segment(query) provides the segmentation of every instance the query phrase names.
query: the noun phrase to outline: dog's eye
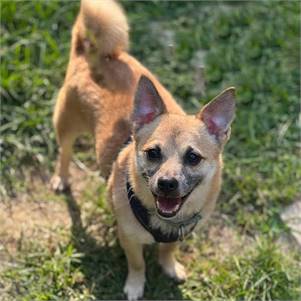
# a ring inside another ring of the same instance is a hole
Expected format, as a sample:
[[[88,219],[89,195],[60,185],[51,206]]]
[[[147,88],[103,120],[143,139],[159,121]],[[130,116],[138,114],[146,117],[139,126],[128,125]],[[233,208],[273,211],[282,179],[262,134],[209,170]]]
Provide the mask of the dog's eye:
[[[195,166],[200,163],[200,162],[203,158],[202,156],[198,154],[191,150],[188,150],[184,157],[184,163],[192,166]]]
[[[146,150],[147,158],[149,161],[153,162],[161,160],[162,156],[160,148],[154,148]]]

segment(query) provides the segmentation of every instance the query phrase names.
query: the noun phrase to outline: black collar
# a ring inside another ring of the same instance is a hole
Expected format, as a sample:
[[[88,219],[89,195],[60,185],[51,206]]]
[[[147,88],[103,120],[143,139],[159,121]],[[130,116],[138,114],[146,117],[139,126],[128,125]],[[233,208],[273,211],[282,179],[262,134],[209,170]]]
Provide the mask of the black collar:
[[[151,213],[143,205],[137,196],[136,196],[130,183],[128,180],[126,184],[127,188],[127,193],[131,208],[135,216],[142,226],[152,235],[156,242],[162,242],[166,243],[173,242],[180,240],[183,240],[185,236],[193,231],[198,222],[202,217],[200,213],[197,213],[187,220],[178,223],[174,223],[170,222],[175,230],[169,233],[162,232],[160,228],[156,228],[152,227],[150,221]]]

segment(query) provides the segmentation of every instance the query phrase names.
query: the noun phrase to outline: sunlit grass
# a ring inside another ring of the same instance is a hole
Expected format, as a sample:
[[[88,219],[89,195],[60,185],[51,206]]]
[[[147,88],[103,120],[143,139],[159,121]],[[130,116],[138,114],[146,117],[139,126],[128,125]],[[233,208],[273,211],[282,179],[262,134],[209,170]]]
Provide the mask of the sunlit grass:
[[[218,210],[227,217],[229,225],[235,228],[240,238],[247,235],[256,240],[241,254],[229,254],[224,258],[216,258],[210,255],[202,256],[202,246],[198,247],[197,255],[185,264],[190,266],[191,276],[185,285],[177,287],[164,277],[155,263],[153,249],[147,250],[147,256],[150,261],[146,298],[153,299],[233,299],[262,300],[298,298],[298,275],[294,268],[298,261],[295,255],[282,253],[274,243],[287,229],[278,216],[282,208],[296,200],[300,194],[301,166],[298,150],[300,139],[298,124],[299,105],[300,49],[299,5],[298,1],[276,2],[239,2],[137,2],[123,1],[131,26],[131,52],[159,77],[185,109],[190,112],[195,112],[206,102],[228,86],[235,86],[237,90],[237,115],[233,125],[231,140],[225,150],[224,186],[218,204]],[[1,194],[8,198],[19,193],[27,193],[31,186],[27,176],[28,172],[40,170],[41,174],[48,176],[52,172],[57,148],[51,121],[52,110],[58,89],[62,83],[67,64],[70,41],[70,30],[79,6],[78,2],[40,1],[1,1],[1,137],[0,141],[1,159]],[[8,300],[34,300],[96,298],[115,299],[122,298],[122,286],[126,271],[125,258],[114,237],[111,231],[99,246],[92,245],[88,253],[70,235],[70,242],[50,250],[33,241],[17,255],[17,264],[0,275],[0,293],[2,278]],[[110,229],[115,222],[106,205],[102,186],[98,185],[95,191],[89,187],[83,190],[82,198],[94,204],[94,211],[85,212],[91,220],[101,216],[99,222]],[[93,161],[90,156],[83,152],[77,157],[85,161]],[[205,82],[205,90],[199,89],[200,82]],[[204,81],[198,77],[203,67]],[[196,238],[191,244],[199,246],[199,242]],[[50,201],[54,197],[47,195],[46,199]]]

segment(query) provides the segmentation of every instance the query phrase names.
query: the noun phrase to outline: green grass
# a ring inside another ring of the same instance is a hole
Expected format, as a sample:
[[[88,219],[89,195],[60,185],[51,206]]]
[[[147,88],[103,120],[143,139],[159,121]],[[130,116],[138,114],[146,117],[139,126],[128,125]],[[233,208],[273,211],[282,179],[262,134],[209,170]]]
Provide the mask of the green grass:
[[[246,236],[252,241],[246,250],[227,254],[223,257],[212,255],[215,240],[204,234],[192,240],[193,250],[190,260],[184,259],[191,273],[188,283],[178,287],[162,275],[155,261],[155,249],[149,248],[146,253],[148,260],[148,280],[145,296],[150,299],[245,299],[249,300],[294,299],[300,298],[300,275],[296,269],[300,255],[283,251],[275,244],[280,235],[288,231],[279,218],[280,210],[300,197],[301,165],[299,154],[300,138],[298,125],[300,77],[300,7],[298,1],[204,2],[123,2],[131,25],[131,52],[157,75],[187,111],[193,112],[227,86],[237,86],[237,115],[233,125],[231,140],[225,150],[224,183],[217,210],[227,217],[225,224],[236,231],[239,240]],[[57,148],[51,122],[52,109],[58,89],[62,83],[68,59],[71,27],[80,3],[52,1],[19,2],[1,1],[1,8],[1,189],[0,193],[8,200],[32,189],[27,174],[38,170],[40,174],[48,176],[52,172]],[[15,265],[0,272],[0,286],[7,288],[4,296],[8,299],[32,300],[69,299],[120,299],[126,271],[125,259],[113,233],[95,242],[93,236],[87,236],[84,227],[73,231],[67,241],[51,249],[37,241],[31,241],[14,256]],[[88,217],[99,221],[108,232],[115,221],[105,204],[102,186],[96,183],[96,189],[85,188],[80,198],[93,204],[94,212],[88,211]],[[205,93],[201,94],[196,82],[202,65],[206,83]],[[79,234],[89,242],[85,248],[75,239]],[[82,152],[79,156],[91,162],[91,156]],[[183,248],[185,255],[189,247],[185,242]],[[50,202],[54,197],[45,194],[45,198]]]
[[[300,296],[300,289],[298,292],[298,272],[293,260],[284,256],[266,241],[257,243],[255,248],[243,254],[220,260],[214,259],[204,260],[194,259],[188,266],[193,271],[190,275],[190,279],[184,285],[178,286],[164,276],[158,266],[154,261],[154,251],[149,249],[146,255],[148,260],[147,269],[147,275],[148,281],[146,285],[145,299],[178,300],[184,299],[201,300],[223,299],[236,300],[242,299],[247,300],[297,300]],[[40,249],[36,249],[32,246],[27,250],[30,254],[15,268],[6,271],[3,275],[6,283],[12,282],[8,294],[4,296],[11,301],[13,296],[20,300],[68,300],[72,297],[76,300],[99,299],[123,299],[122,287],[126,272],[126,264],[120,265],[120,260],[126,261],[120,248],[116,246],[96,248],[88,254],[77,253],[72,245],[66,245],[51,252]],[[93,268],[97,266],[97,271]]]

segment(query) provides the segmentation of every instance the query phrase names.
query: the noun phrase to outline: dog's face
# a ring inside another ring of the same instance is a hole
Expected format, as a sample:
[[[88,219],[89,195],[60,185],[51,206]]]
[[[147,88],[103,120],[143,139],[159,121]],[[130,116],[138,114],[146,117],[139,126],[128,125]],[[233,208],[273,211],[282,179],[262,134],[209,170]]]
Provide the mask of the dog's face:
[[[180,212],[183,204],[188,200],[191,193],[196,190],[198,186],[210,180],[221,163],[220,157],[223,146],[229,137],[230,125],[234,115],[234,89],[228,89],[203,108],[199,114],[195,116],[167,114],[165,106],[151,81],[143,76],[139,82],[135,100],[133,117],[134,131],[134,137],[136,145],[136,159],[137,171],[144,179],[146,185],[153,195],[153,204],[156,208],[159,215],[165,218],[172,218]]]

